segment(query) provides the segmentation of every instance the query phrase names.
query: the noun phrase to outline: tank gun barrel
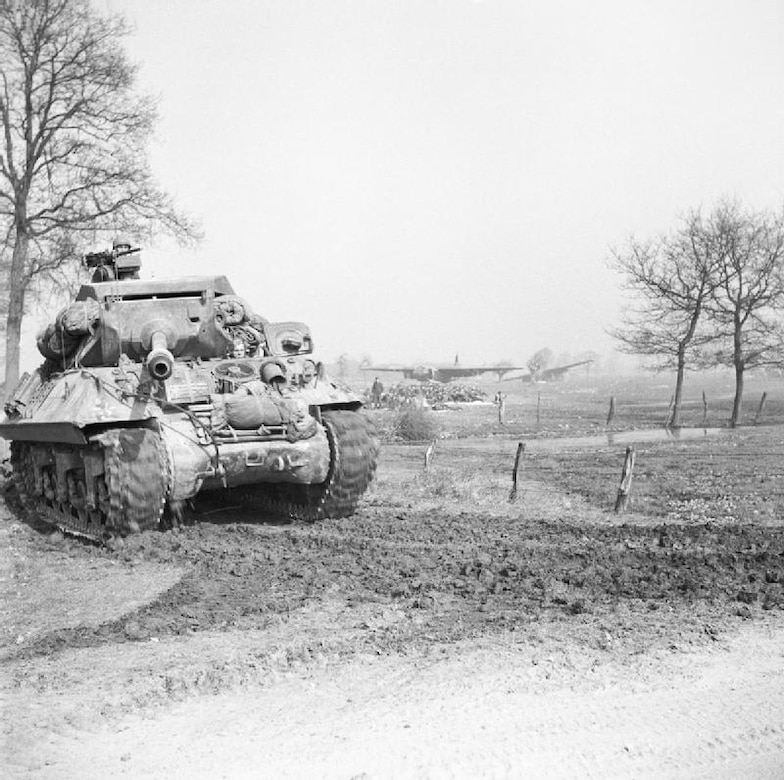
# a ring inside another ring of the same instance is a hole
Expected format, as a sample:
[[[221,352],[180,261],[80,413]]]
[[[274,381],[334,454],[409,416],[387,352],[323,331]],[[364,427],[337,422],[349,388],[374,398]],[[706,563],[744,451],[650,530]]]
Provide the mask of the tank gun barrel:
[[[168,341],[167,334],[162,330],[155,330],[151,336],[151,348],[146,358],[145,363],[150,376],[159,380],[166,380],[171,376],[174,365],[174,357],[168,346]]]

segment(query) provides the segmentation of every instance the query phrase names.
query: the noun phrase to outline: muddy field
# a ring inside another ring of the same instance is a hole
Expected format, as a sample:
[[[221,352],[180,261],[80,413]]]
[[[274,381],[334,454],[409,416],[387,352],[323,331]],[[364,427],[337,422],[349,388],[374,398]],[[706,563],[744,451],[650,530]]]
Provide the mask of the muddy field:
[[[526,678],[529,694],[557,683],[603,688],[613,680],[645,680],[664,658],[711,651],[754,627],[781,636],[784,601],[784,428],[772,424],[706,433],[698,438],[638,442],[632,511],[621,515],[612,512],[625,447],[608,440],[552,442],[557,433],[598,432],[583,403],[581,416],[565,405],[545,423],[494,428],[492,406],[440,414],[443,437],[428,471],[423,468],[424,445],[387,442],[376,481],[356,517],[303,527],[289,524],[203,499],[190,523],[175,532],[142,534],[110,549],[82,543],[45,528],[19,510],[7,485],[0,521],[3,548],[0,638],[5,749],[15,775],[69,776],[68,746],[99,728],[117,728],[139,713],[160,718],[172,703],[240,691],[275,689],[281,680],[327,670],[359,669],[370,659],[422,659],[459,654],[461,648],[490,642],[522,654],[537,673]],[[518,495],[510,502],[511,471],[518,441],[526,441]],[[519,397],[509,408],[530,411],[530,398]],[[390,413],[374,412],[382,429]],[[466,438],[478,428],[489,435]],[[781,729],[771,750],[781,748]]]

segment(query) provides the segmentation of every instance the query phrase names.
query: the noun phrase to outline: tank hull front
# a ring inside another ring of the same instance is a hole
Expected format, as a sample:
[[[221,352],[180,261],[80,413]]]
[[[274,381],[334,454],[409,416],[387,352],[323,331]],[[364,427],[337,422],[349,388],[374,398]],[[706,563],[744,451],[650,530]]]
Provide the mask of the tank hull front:
[[[161,420],[161,432],[168,451],[171,465],[171,480],[170,495],[172,500],[179,501],[191,498],[202,489],[216,489],[243,485],[271,483],[314,484],[324,482],[329,474],[331,453],[329,441],[323,426],[319,425],[314,435],[306,439],[292,442],[280,439],[249,441],[203,441],[196,437],[197,431],[186,418],[167,418]]]

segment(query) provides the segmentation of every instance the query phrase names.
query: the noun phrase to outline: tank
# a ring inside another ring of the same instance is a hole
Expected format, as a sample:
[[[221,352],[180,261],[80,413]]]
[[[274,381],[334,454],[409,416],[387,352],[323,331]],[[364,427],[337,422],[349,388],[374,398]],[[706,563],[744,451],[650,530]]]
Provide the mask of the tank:
[[[92,279],[37,339],[45,363],[32,373],[25,373],[5,404],[5,417],[0,420],[0,436],[11,440],[11,464],[17,490],[23,505],[62,530],[101,541],[177,522],[194,498],[205,491],[222,491],[227,501],[306,522],[352,515],[374,476],[379,448],[378,438],[357,394],[328,376],[323,363],[314,358],[311,331],[302,321],[270,322],[255,313],[224,276],[197,276],[155,281],[139,279],[140,253],[125,242],[116,242],[112,250],[88,255],[84,263],[93,270]]]

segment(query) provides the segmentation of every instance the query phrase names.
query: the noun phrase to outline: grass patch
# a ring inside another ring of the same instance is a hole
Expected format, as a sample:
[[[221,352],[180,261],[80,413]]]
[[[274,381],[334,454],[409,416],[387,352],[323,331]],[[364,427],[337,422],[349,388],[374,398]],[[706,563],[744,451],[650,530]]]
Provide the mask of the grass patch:
[[[778,524],[784,513],[784,430],[773,429],[749,429],[708,439],[648,444],[638,447],[632,489],[632,507],[634,511],[671,522],[694,523],[708,522]],[[624,456],[622,448],[604,448],[597,450],[576,450],[531,457],[528,472],[559,490],[581,495],[597,508],[608,509],[612,507],[620,480]]]

